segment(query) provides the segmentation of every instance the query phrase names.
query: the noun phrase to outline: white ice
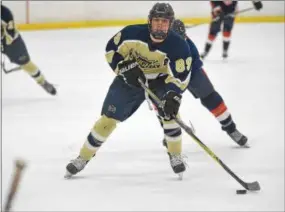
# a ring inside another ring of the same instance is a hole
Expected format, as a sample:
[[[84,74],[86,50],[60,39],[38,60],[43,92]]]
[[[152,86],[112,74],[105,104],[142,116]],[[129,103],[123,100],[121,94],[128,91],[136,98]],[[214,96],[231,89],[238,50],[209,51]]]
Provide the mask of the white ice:
[[[106,42],[121,28],[108,28],[21,32],[32,58],[46,76],[49,81],[57,85],[58,93],[56,97],[48,96],[24,71],[2,76],[2,200],[6,200],[13,172],[15,158],[24,158],[28,164],[23,176],[13,207],[13,211],[179,211],[284,211],[284,24],[236,24],[233,32],[228,61],[223,61],[221,57],[222,43],[221,36],[215,41],[213,50],[205,62],[204,67],[213,83],[224,99],[240,131],[247,135],[251,149],[239,149],[221,129],[215,118],[186,90],[180,112],[185,123],[191,120],[195,127],[197,136],[227,165],[246,182],[258,181],[261,186],[261,192],[238,195],[234,191],[243,188],[196,143],[185,133],[183,134],[184,144],[183,150],[189,166],[182,182],[178,181],[169,164],[168,157],[162,144],[162,131],[153,111],[149,110],[146,103],[127,121],[120,124],[98,154],[79,175],[70,180],[64,180],[65,167],[69,160],[77,156],[80,148],[94,123],[100,116],[101,108],[105,95],[114,76],[105,59],[104,54]],[[205,25],[187,30],[188,34],[202,51],[207,37],[208,27]]]

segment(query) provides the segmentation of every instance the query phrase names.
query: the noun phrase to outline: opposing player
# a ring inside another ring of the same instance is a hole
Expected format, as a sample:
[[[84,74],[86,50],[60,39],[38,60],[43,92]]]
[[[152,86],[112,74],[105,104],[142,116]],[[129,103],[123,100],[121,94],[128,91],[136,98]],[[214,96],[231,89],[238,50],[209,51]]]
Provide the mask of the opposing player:
[[[230,113],[220,94],[216,91],[207,75],[203,68],[203,63],[200,59],[198,51],[195,45],[191,39],[187,36],[184,23],[181,20],[177,19],[173,23],[172,30],[173,30],[186,40],[189,46],[192,56],[192,65],[193,67],[190,82],[187,88],[193,95],[195,98],[199,98],[203,106],[207,108],[216,118],[221,124],[222,128],[232,139],[234,141],[239,145],[243,147],[248,147],[247,142],[248,138],[238,131]],[[165,140],[163,145],[166,145]]]
[[[97,152],[114,130],[117,124],[126,120],[139,108],[146,98],[146,94],[138,81],[139,78],[148,85],[151,90],[163,101],[163,106],[158,107],[166,140],[171,166],[175,173],[180,174],[185,171],[185,164],[181,155],[182,149],[181,134],[181,130],[177,124],[175,124],[172,117],[177,116],[181,100],[181,93],[187,88],[190,78],[192,57],[188,46],[185,40],[181,38],[178,34],[170,30],[174,17],[174,12],[170,4],[166,3],[156,3],[150,11],[148,18],[148,24],[136,25],[131,25],[124,28],[113,37],[109,41],[106,48],[106,59],[111,67],[117,75],[111,85],[104,101],[100,119],[95,124],[82,147],[79,156],[68,164],[66,168],[67,172],[65,177],[70,177],[81,171],[94,155],[97,157]]]
[[[1,4],[1,53],[5,54],[9,59],[13,63],[18,65],[27,73],[47,92],[52,95],[56,95],[56,90],[54,86],[47,81],[39,69],[31,60],[24,41],[15,26],[14,19],[12,12],[5,6]]]
[[[211,21],[208,37],[208,39],[205,45],[204,52],[200,55],[203,60],[208,54],[217,35],[221,30],[221,26],[222,27],[223,37],[223,52],[222,57],[227,59],[228,55],[228,51],[230,44],[231,35],[234,24],[235,16],[234,11],[235,13],[238,3],[238,1],[226,0],[224,1],[210,1],[210,2],[212,9],[212,23]],[[263,6],[261,1],[253,1],[253,4],[256,10],[260,10]]]

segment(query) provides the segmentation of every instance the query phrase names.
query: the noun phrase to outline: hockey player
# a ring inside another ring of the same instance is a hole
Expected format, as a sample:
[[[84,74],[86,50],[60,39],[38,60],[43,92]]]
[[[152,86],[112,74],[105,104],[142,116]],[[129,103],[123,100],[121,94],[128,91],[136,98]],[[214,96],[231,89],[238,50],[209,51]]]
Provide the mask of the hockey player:
[[[54,86],[47,81],[39,69],[31,60],[24,41],[21,36],[18,30],[16,29],[12,12],[5,6],[1,4],[1,53],[5,54],[9,59],[13,63],[18,65],[27,73],[47,92],[52,95],[56,95],[56,90]]]
[[[223,52],[222,56],[224,59],[228,57],[228,51],[230,43],[231,34],[234,24],[235,16],[234,11],[235,13],[238,3],[238,1],[226,0],[224,1],[210,1],[210,2],[212,9],[212,21],[210,25],[210,31],[209,29],[208,39],[205,45],[204,52],[200,55],[203,60],[208,54],[217,35],[221,30],[221,26],[223,25]],[[253,1],[254,8],[257,10],[261,10],[263,6],[261,1]]]
[[[169,3],[156,3],[150,11],[148,18],[148,24],[136,25],[131,25],[124,28],[108,41],[106,48],[106,59],[111,67],[117,75],[110,86],[109,90],[104,101],[100,119],[96,122],[81,149],[78,157],[70,162],[66,167],[67,172],[65,176],[67,178],[80,172],[90,160],[93,156],[97,157],[97,151],[116,127],[117,124],[126,120],[137,110],[144,101],[146,97],[146,93],[143,89],[138,81],[139,78],[146,83],[153,92],[162,100],[163,104],[161,107],[157,106],[161,117],[169,155],[171,167],[175,173],[180,174],[185,171],[185,165],[181,154],[182,150],[181,133],[181,129],[174,121],[172,117],[176,116],[180,107],[181,95],[188,85],[192,66],[191,61],[191,54],[188,45],[184,39],[170,29],[174,18],[174,12]]]
[[[242,147],[248,147],[247,142],[248,138],[238,131],[230,113],[220,94],[216,91],[207,75],[203,68],[203,63],[200,59],[198,50],[192,40],[187,36],[184,23],[181,20],[177,19],[173,21],[172,30],[177,33],[186,40],[189,46],[192,56],[192,67],[193,67],[189,85],[188,85],[187,89],[192,93],[195,98],[199,98],[203,106],[215,116],[222,126],[222,130],[226,132],[231,138],[235,142]],[[164,140],[164,145],[167,145]]]

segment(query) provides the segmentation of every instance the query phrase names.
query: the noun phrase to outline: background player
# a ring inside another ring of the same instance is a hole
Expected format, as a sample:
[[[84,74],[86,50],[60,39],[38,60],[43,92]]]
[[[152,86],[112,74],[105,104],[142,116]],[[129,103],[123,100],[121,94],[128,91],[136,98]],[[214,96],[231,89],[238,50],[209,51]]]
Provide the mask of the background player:
[[[176,32],[187,41],[189,47],[192,54],[192,61],[193,67],[191,77],[190,82],[188,86],[188,90],[192,93],[195,98],[199,98],[203,106],[207,108],[216,118],[221,124],[222,128],[235,142],[241,146],[246,146],[247,141],[247,137],[242,134],[237,130],[235,122],[234,122],[230,113],[220,94],[215,90],[210,80],[207,76],[203,68],[203,63],[200,59],[198,51],[193,41],[187,36],[184,23],[181,20],[177,19],[173,22],[172,30]]]
[[[21,36],[18,30],[16,29],[12,12],[5,6],[1,4],[1,53],[5,54],[9,59],[13,63],[17,64],[36,81],[39,85],[43,87],[45,91],[52,95],[56,95],[56,90],[54,86],[47,81],[39,69],[31,60],[24,41]]]
[[[180,106],[181,98],[181,94],[187,87],[190,79],[191,63],[191,53],[185,40],[176,33],[170,30],[174,17],[174,12],[170,4],[164,3],[156,3],[150,11],[148,18],[148,24],[136,25],[127,26],[113,37],[108,43],[106,49],[106,58],[111,67],[119,76],[116,76],[110,87],[104,102],[100,118],[95,124],[81,149],[78,157],[70,162],[66,167],[67,171],[66,176],[68,178],[82,170],[91,158],[96,154],[98,150],[115,128],[118,123],[126,120],[138,109],[145,99],[146,94],[138,82],[138,78],[144,79],[151,89],[163,102],[162,108],[157,106],[161,118],[169,154],[170,163],[174,172],[180,174],[185,171],[185,165],[181,155],[182,147],[181,129],[174,121],[171,117],[176,116]]]
[[[217,35],[221,30],[221,26],[222,27],[223,35],[223,52],[222,57],[227,59],[228,55],[228,51],[230,43],[231,34],[234,24],[235,16],[234,12],[236,11],[238,3],[238,1],[224,0],[226,1],[210,1],[210,2],[212,9],[212,23],[211,21],[208,37],[208,39],[205,45],[204,52],[200,55],[203,60],[208,54]],[[261,1],[253,1],[253,4],[256,10],[260,10],[263,6]],[[217,17],[217,20],[213,20],[216,19]]]

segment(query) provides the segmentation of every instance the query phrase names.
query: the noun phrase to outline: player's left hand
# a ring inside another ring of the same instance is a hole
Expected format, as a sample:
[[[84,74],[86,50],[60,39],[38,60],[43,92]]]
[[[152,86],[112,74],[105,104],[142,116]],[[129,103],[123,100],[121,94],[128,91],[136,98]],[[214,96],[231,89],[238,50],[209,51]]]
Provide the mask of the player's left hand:
[[[257,10],[263,9],[262,8],[263,6],[261,1],[254,1],[253,4],[254,4],[254,8]]]

